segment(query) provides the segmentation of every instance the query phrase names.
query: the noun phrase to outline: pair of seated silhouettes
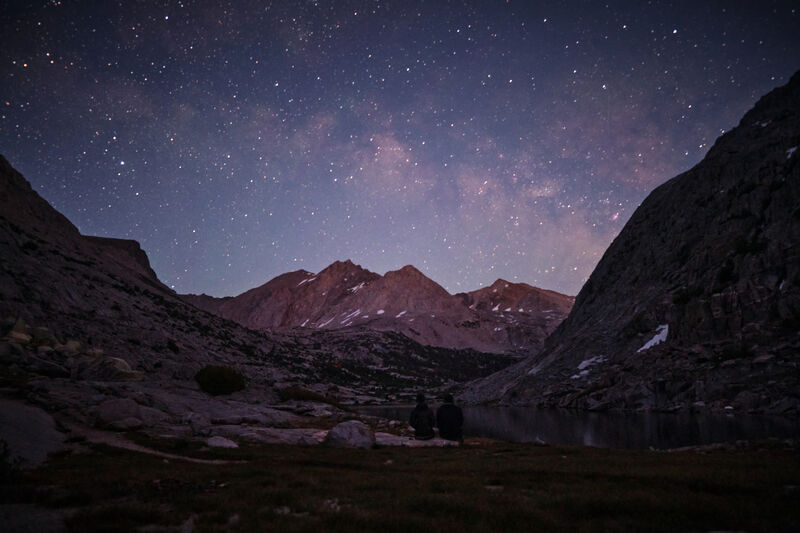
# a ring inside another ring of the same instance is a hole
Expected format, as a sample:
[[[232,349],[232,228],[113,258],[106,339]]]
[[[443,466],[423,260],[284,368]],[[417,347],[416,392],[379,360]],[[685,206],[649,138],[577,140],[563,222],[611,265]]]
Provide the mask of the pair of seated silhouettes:
[[[454,404],[453,396],[449,394],[444,395],[444,403],[438,408],[435,418],[432,410],[428,407],[423,394],[417,394],[417,404],[410,416],[409,423],[415,430],[415,439],[420,440],[428,440],[435,437],[434,427],[439,427],[439,437],[447,440],[463,442],[463,414],[461,409]]]

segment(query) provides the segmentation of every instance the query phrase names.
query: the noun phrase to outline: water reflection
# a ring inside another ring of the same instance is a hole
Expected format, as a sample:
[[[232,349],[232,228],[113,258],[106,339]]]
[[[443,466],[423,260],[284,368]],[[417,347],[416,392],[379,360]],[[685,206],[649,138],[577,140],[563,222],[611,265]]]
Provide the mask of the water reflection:
[[[465,424],[464,429],[465,436],[493,438],[515,442],[531,442],[542,441],[555,444],[574,444],[601,447],[630,448],[672,448],[684,446],[771,438],[800,438],[800,420],[780,417],[717,413],[699,414],[683,413],[679,414],[606,412],[602,413],[551,409],[539,409],[515,407],[464,407]],[[365,407],[359,410],[365,413],[400,420],[407,420],[412,406],[391,406],[387,407]]]

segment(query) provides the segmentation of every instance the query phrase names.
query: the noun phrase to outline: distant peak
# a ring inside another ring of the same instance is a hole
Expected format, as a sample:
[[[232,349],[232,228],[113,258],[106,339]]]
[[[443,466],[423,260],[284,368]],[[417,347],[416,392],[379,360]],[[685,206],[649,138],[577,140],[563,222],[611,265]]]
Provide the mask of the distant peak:
[[[404,266],[400,269],[398,270],[401,272],[414,274],[418,274],[422,275],[422,272],[412,265],[409,264]]]
[[[390,271],[386,273],[386,277],[390,277],[418,278],[427,278],[422,272],[412,265],[406,265],[401,268],[394,271]]]
[[[344,261],[335,261],[316,275],[323,276],[333,276],[334,278],[355,276],[364,277],[378,277],[378,275],[371,272],[354,263],[348,259]]]
[[[361,268],[360,266],[353,263],[349,258],[343,261],[337,260],[330,264],[326,269],[335,268],[349,268],[356,267]]]

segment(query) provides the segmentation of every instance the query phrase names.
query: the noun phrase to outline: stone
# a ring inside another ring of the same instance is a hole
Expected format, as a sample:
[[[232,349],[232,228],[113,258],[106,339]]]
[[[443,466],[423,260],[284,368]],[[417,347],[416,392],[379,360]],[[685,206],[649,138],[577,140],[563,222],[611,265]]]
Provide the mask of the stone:
[[[768,363],[773,362],[775,358],[773,354],[768,353],[764,353],[757,356],[752,360],[752,364],[759,365]]]
[[[70,339],[63,345],[61,349],[65,354],[70,355],[75,355],[81,352],[81,343],[76,340]]]
[[[54,351],[52,347],[47,345],[39,345],[36,350],[38,355],[43,356],[45,356],[49,354]]]
[[[204,436],[209,434],[211,423],[209,417],[202,413],[192,412],[186,415],[183,420],[185,424],[188,424],[194,436]]]
[[[220,436],[213,436],[206,439],[206,444],[211,447],[228,448],[237,448],[239,447],[237,443],[227,438]]]
[[[31,336],[25,333],[21,333],[17,331],[11,330],[5,338],[8,341],[18,343],[23,345],[27,345],[31,342],[32,338]]]
[[[15,332],[24,335],[30,335],[31,333],[30,328],[22,318],[18,318],[11,329],[9,333]]]
[[[350,420],[338,424],[330,430],[324,440],[324,444],[335,447],[362,448],[369,449],[375,445],[375,435],[372,429],[367,425],[360,421],[354,420]]]

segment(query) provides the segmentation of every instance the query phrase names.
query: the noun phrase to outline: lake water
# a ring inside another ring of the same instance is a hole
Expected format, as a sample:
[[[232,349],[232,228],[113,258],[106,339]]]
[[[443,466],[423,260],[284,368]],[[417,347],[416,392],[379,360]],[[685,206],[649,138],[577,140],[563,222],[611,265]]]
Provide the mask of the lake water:
[[[514,407],[463,407],[465,420],[464,431],[466,437],[486,437],[515,442],[533,442],[540,440],[547,443],[619,448],[673,448],[685,446],[770,438],[800,438],[800,419],[727,413],[680,414],[611,412],[595,412]],[[361,413],[407,421],[413,406],[375,406],[359,408]]]

